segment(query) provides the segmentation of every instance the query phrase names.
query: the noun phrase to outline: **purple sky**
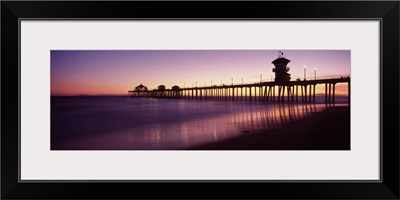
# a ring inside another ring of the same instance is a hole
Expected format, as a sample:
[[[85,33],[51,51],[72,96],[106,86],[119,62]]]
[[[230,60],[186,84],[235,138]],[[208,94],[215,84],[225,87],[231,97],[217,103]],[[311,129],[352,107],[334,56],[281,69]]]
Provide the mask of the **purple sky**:
[[[264,81],[270,81],[273,66],[272,61],[278,57],[278,50],[123,50],[119,51],[115,50],[64,50],[51,51],[51,95],[101,94],[127,94],[127,91],[142,83],[150,89],[162,84],[169,88],[175,85],[190,87],[195,84],[199,87],[206,85],[219,85],[221,81],[225,84],[230,84],[232,76],[234,84],[240,84],[243,78],[243,83],[251,83],[260,82],[260,72]],[[292,79],[303,78],[305,65],[308,79],[314,79],[314,68],[316,68],[317,77],[337,75],[350,76],[350,50],[282,50],[285,58],[292,60],[288,65]],[[338,85],[338,93],[340,93],[340,85]]]

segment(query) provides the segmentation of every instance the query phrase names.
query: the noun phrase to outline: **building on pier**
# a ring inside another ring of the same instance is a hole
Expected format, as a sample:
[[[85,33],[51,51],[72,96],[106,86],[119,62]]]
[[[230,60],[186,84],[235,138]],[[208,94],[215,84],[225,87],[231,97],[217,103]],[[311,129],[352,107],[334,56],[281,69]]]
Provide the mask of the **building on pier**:
[[[175,91],[179,91],[180,89],[180,87],[176,85],[172,87],[172,90]]]
[[[141,84],[139,86],[135,87],[135,91],[139,92],[143,92],[148,91],[148,88],[145,86]]]
[[[154,89],[152,93],[151,92],[151,96],[156,97],[165,97],[166,95],[166,89],[165,85],[159,85],[157,89]]]
[[[279,53],[278,58],[271,62],[274,64],[275,68],[272,69],[273,72],[275,72],[275,82],[286,82],[290,81],[291,78],[289,73],[287,72],[291,69],[286,65],[291,61],[283,57],[283,52],[279,51]]]
[[[172,88],[171,95],[172,98],[180,98],[182,94],[180,87],[176,85],[175,84]]]
[[[163,85],[159,85],[158,88],[159,91],[165,91],[166,87]]]
[[[150,93],[149,92],[147,87],[141,84],[139,86],[135,87],[135,89],[131,91],[128,91],[129,95],[131,96],[140,97],[149,96]]]

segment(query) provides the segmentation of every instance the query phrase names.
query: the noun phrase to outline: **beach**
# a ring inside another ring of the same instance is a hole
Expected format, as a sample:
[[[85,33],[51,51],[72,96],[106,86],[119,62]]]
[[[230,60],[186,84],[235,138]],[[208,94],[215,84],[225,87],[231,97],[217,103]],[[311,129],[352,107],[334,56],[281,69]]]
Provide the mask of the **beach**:
[[[350,150],[350,122],[349,107],[347,103],[329,105],[322,103],[273,103],[240,101],[204,101],[144,98],[114,97],[53,97],[51,105],[51,150],[326,150]]]
[[[350,150],[350,106],[341,106],[339,107],[329,107],[321,112],[316,112],[307,117],[289,122],[281,125],[281,127],[273,129],[268,129],[251,133],[222,141],[204,145],[202,145],[191,148],[193,150]]]

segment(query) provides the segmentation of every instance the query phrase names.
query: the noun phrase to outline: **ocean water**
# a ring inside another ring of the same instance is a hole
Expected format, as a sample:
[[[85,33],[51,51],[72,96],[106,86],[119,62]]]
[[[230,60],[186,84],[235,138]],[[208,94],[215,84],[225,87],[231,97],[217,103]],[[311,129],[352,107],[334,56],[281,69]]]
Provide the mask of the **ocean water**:
[[[321,103],[312,104],[294,103],[273,103],[241,101],[215,101],[209,100],[205,101],[197,100],[117,97],[80,97],[51,97],[51,150],[177,150],[189,148],[199,145],[221,141],[244,134],[251,134],[257,131],[279,127],[298,119],[303,118],[315,112],[322,112],[328,105]],[[341,105],[346,104],[347,97],[337,97],[336,101]],[[324,97],[317,97],[317,102],[322,102]]]

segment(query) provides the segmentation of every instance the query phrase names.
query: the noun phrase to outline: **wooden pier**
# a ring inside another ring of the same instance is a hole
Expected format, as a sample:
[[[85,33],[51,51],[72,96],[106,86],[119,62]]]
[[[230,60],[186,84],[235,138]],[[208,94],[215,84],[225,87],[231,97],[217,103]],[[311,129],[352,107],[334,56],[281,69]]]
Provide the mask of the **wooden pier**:
[[[308,102],[315,103],[316,89],[316,85],[325,85],[325,103],[335,103],[335,87],[337,83],[347,83],[348,87],[348,102],[350,102],[350,77],[340,77],[338,78],[307,80],[301,80],[282,82],[275,82],[275,81],[250,84],[227,85],[184,88],[180,88],[176,85],[171,89],[158,89],[146,91],[128,91],[128,94],[133,97],[144,97],[163,98],[186,99],[204,100],[245,101],[285,102]]]

